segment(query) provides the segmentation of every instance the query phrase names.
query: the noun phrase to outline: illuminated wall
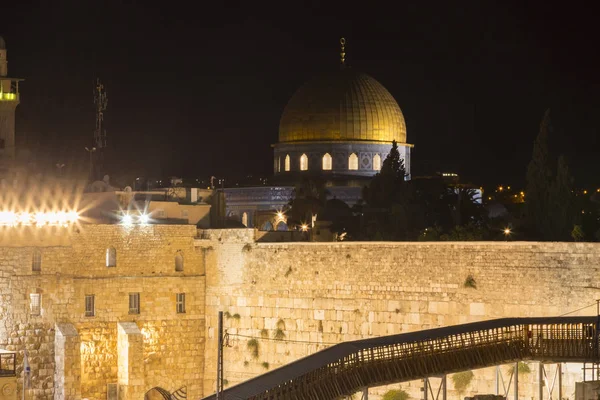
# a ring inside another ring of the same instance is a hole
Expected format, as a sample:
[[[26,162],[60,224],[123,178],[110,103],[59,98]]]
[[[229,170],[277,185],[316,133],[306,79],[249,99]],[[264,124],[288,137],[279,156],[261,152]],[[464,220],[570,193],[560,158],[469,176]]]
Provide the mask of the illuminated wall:
[[[158,386],[172,392],[186,385],[189,399],[213,392],[216,360],[216,317],[219,310],[227,312],[226,323],[231,347],[225,348],[225,377],[230,385],[252,377],[326,347],[330,343],[506,316],[535,316],[558,315],[589,305],[578,313],[593,315],[597,291],[593,283],[600,278],[595,266],[600,264],[600,245],[584,243],[451,242],[437,243],[376,242],[362,243],[255,243],[253,229],[208,230],[197,232],[194,226],[158,225],[142,226],[96,225],[66,227],[0,227],[0,347],[18,352],[18,366],[22,365],[22,350],[28,349],[32,371],[33,394],[36,399],[70,398],[106,399],[107,384],[120,384],[119,391],[127,400]],[[493,370],[478,370],[467,394],[493,392]],[[524,396],[534,395],[535,373],[520,379]],[[140,314],[130,314],[129,293],[140,293]],[[41,312],[35,316],[30,304],[31,294],[41,294]],[[86,316],[85,296],[95,294],[94,317]],[[106,267],[106,248],[116,248],[116,267]],[[248,349],[248,338],[236,335],[256,337],[260,348],[256,356]],[[177,313],[177,293],[185,293],[185,313]],[[34,252],[41,253],[41,271],[33,271]],[[419,382],[403,385],[417,399]],[[183,253],[184,271],[176,271],[176,256]],[[128,324],[127,335],[119,337],[119,324]],[[142,351],[125,352],[124,343],[132,344]],[[464,286],[469,275],[476,283],[476,288]],[[574,375],[567,373],[563,379],[570,385]]]
[[[590,305],[574,315],[595,315],[596,283],[600,278],[596,266],[600,264],[600,243],[460,242],[420,243],[397,242],[301,243],[254,243],[249,229],[224,231],[209,231],[204,235],[213,241],[214,252],[207,262],[205,391],[214,388],[216,345],[216,317],[219,310],[240,318],[224,318],[231,347],[225,348],[225,379],[232,385],[266,372],[338,342],[503,317],[557,316]],[[475,378],[460,398],[478,393],[494,393],[495,368],[475,371]],[[537,365],[531,365],[531,373],[519,377],[521,398],[537,397]],[[581,370],[577,366],[564,373],[565,393],[570,393]],[[401,384],[416,399],[421,398],[421,381]],[[248,346],[249,337],[257,339],[259,351],[256,357]],[[449,399],[459,399],[450,379]],[[373,389],[370,398],[377,399],[386,389]],[[464,286],[470,274],[477,288]],[[509,366],[501,368],[506,375]]]
[[[77,361],[81,364],[79,396],[70,397],[64,392],[56,392],[66,399],[75,398],[106,399],[107,384],[121,383],[121,394],[136,393],[123,398],[140,398],[139,393],[158,386],[170,391],[186,386],[189,395],[197,397],[202,393],[202,382],[204,338],[204,264],[205,252],[195,244],[196,230],[194,226],[168,225],[133,226],[107,225],[83,225],[70,227],[0,227],[0,321],[0,347],[19,352],[17,362],[20,369],[23,348],[28,350],[32,372],[33,394],[36,399],[55,399],[54,382],[71,382],[75,377],[68,367]],[[118,323],[132,323],[139,328],[142,352],[138,352],[139,359],[125,358],[118,350]],[[80,343],[77,347],[64,345],[68,340],[57,334],[58,324],[70,324],[75,332],[69,343]],[[30,293],[41,293],[41,315],[31,315]],[[140,293],[140,314],[130,314],[128,299],[130,293]],[[86,316],[84,296],[95,294],[94,317]],[[176,293],[186,293],[186,313],[176,313]],[[105,255],[108,247],[116,248],[116,267],[107,267]],[[136,379],[119,379],[119,370],[126,364]],[[33,255],[36,250],[41,253],[41,271],[33,271]],[[184,254],[184,271],[175,271],[176,254]]]

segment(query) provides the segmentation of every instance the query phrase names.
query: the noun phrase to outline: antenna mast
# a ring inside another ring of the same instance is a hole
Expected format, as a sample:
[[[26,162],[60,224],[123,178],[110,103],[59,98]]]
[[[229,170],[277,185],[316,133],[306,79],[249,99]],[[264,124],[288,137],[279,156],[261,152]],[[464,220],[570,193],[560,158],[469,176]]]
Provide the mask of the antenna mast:
[[[345,66],[345,55],[346,57],[345,47],[346,41],[344,37],[340,38],[340,63],[342,70]]]
[[[94,133],[94,145],[97,150],[101,150],[105,148],[107,143],[106,134],[106,130],[102,128],[103,122],[104,112],[107,106],[107,95],[104,89],[104,86],[101,82],[99,78],[97,78],[96,83],[94,90],[94,103],[96,107],[96,127]]]

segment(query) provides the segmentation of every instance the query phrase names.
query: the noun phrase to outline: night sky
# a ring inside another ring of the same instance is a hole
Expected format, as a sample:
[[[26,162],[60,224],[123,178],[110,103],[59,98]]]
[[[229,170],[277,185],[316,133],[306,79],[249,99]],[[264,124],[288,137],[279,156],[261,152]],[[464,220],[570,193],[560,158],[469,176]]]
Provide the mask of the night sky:
[[[391,92],[405,114],[409,142],[415,144],[412,161],[415,175],[449,170],[476,184],[522,182],[543,111],[550,107],[553,123],[552,150],[566,154],[579,184],[599,184],[598,171],[600,88],[597,11],[570,3],[555,6],[534,2],[394,2],[391,8],[375,8],[375,3],[364,3],[356,9],[349,2],[323,8],[316,3],[273,2],[273,8],[257,9],[258,2],[229,3],[225,6],[178,2],[108,2],[55,2],[15,1],[13,5],[4,5],[0,31],[8,45],[9,75],[24,78],[17,118],[17,142],[33,151],[40,162],[63,162],[73,169],[86,165],[84,146],[90,146],[94,130],[93,81],[98,76],[106,83],[109,99],[106,121],[114,174],[174,175],[206,179],[212,175],[238,177],[248,174],[270,176],[272,168],[272,143],[276,143],[280,114],[297,87],[316,74],[338,67],[339,37],[347,37],[347,64],[373,76]]]

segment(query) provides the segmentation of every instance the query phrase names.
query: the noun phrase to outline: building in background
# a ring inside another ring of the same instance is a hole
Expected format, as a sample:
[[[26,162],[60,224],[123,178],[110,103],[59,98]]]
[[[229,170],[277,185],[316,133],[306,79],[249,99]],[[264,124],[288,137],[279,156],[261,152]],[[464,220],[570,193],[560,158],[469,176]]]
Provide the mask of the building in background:
[[[3,164],[7,161],[13,161],[16,152],[15,143],[15,112],[17,107],[20,103],[19,82],[24,80],[19,78],[12,78],[8,76],[8,64],[6,42],[0,35],[0,160]]]
[[[107,183],[105,191],[87,192],[83,194],[78,208],[81,212],[81,218],[83,223],[109,223],[176,224],[195,225],[199,228],[208,228],[217,224],[218,216],[211,216],[212,202],[218,197],[213,190],[209,189],[180,187],[160,188],[144,191],[132,191],[130,186],[121,191],[111,187]],[[219,209],[215,206],[214,211]]]

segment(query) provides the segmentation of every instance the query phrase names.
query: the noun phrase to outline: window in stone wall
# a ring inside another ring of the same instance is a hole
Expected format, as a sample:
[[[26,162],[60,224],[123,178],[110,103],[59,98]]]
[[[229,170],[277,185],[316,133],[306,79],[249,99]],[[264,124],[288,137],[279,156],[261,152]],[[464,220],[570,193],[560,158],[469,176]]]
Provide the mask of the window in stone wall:
[[[327,153],[323,156],[322,163],[322,169],[325,170],[331,170],[332,168],[332,158],[330,154],[328,153]]]
[[[30,296],[30,314],[36,316],[42,315],[41,314],[41,294],[37,293],[31,293]]]
[[[285,158],[285,163],[284,168],[285,166],[285,171],[288,172],[290,171],[290,157],[288,153]]]
[[[246,227],[248,227],[248,214],[247,212],[243,212],[242,217],[242,224]]]
[[[109,400],[118,400],[119,394],[119,387],[118,383],[108,383],[107,386],[107,395],[106,399]]]
[[[41,270],[41,265],[42,257],[41,253],[38,249],[34,249],[32,256],[32,271],[35,272],[40,272]]]
[[[113,247],[111,247],[106,250],[106,266],[109,267],[116,267],[116,249]]]
[[[183,255],[181,252],[177,252],[175,258],[175,271],[180,272],[184,271],[184,260]]]
[[[375,154],[373,157],[373,161],[372,166],[373,164],[373,170],[379,171],[380,169],[381,171],[381,157],[379,154]]]
[[[305,171],[308,170],[308,158],[306,154],[302,154],[302,155],[300,158],[300,169],[301,171]]]
[[[349,157],[349,164],[348,169],[351,170],[358,170],[358,156],[354,153],[352,153]]]
[[[140,314],[140,293],[129,293],[129,314]]]
[[[179,313],[184,313],[186,312],[185,307],[185,293],[177,293],[176,296],[176,312]]]
[[[95,316],[95,295],[91,294],[89,295],[85,295],[85,316],[87,317],[91,317]]]

